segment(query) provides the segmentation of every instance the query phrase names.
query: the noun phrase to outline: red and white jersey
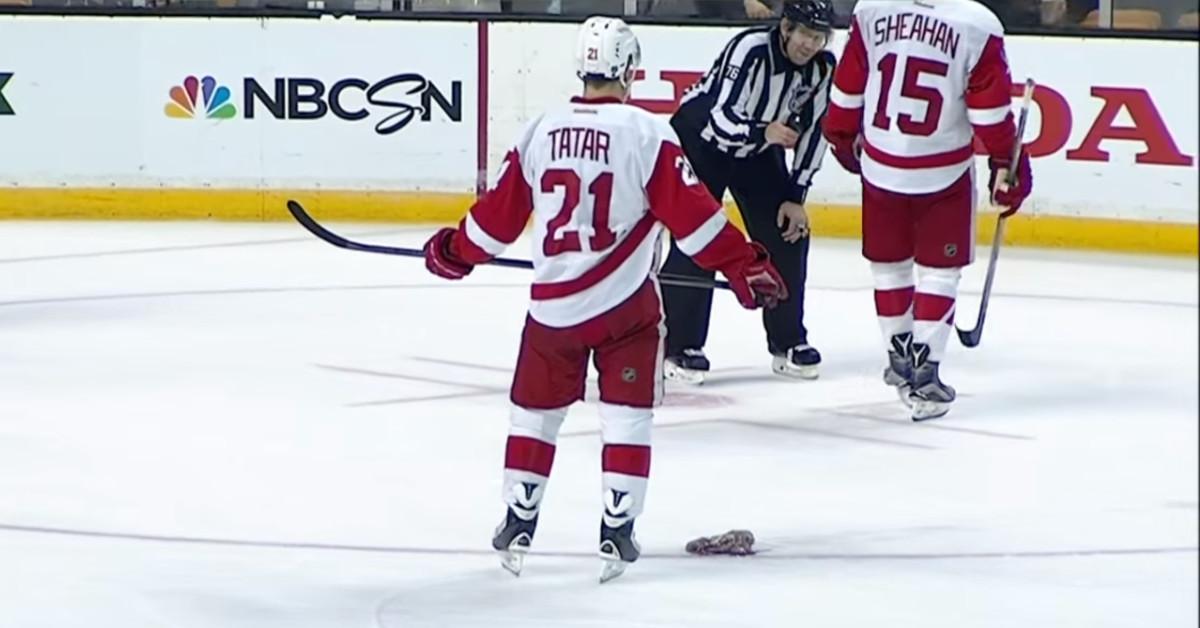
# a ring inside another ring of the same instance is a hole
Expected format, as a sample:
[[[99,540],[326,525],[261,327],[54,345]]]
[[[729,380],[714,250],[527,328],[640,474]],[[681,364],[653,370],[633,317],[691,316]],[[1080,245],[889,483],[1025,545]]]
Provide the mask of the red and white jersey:
[[[848,42],[836,70],[825,127],[827,137],[852,138],[862,132],[862,176],[874,186],[901,193],[928,193],[946,189],[973,166],[973,134],[980,138],[991,156],[1010,158],[1016,131],[1011,114],[1012,82],[1004,48],[1003,27],[991,10],[973,0],[861,0],[855,8]]]
[[[663,224],[676,236],[679,248],[707,268],[718,268],[747,254],[745,237],[728,223],[720,206],[692,172],[673,130],[665,121],[644,110],[612,99],[574,99],[571,103],[549,111],[531,122],[506,156],[494,187],[472,206],[451,243],[452,251],[466,261],[479,264],[497,255],[518,238],[532,217],[533,267],[530,314],[537,322],[553,327],[569,327],[609,311],[629,298],[657,268]]]

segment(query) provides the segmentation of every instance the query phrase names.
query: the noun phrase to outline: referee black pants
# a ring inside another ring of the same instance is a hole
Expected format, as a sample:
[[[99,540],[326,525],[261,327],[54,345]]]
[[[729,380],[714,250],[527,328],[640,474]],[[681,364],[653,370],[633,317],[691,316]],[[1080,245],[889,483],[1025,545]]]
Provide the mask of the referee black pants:
[[[804,309],[804,293],[809,245],[809,238],[805,237],[794,243],[784,242],[777,220],[779,206],[786,198],[790,183],[783,148],[778,146],[757,155],[739,159],[721,152],[704,142],[697,131],[685,127],[673,119],[682,147],[696,174],[719,202],[728,189],[737,205],[751,239],[765,246],[785,283],[790,296],[773,309],[762,311],[769,352],[780,355],[791,347],[807,343],[807,331],[803,323]],[[713,291],[694,288],[662,286],[668,333],[666,343],[668,356],[678,355],[686,348],[703,348],[707,340]],[[712,279],[715,273],[700,268],[671,241],[669,255],[660,272],[666,274]]]

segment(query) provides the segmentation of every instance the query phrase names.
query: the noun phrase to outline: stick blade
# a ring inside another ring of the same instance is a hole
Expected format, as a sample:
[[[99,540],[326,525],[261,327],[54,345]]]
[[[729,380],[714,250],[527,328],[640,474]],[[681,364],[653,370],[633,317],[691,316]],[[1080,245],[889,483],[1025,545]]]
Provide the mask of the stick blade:
[[[343,237],[327,229],[310,216],[299,202],[289,199],[286,203],[287,210],[299,224],[316,237],[336,247],[351,250],[381,254],[415,257],[424,257],[423,250],[361,243]]]
[[[288,199],[286,203],[287,208],[291,214],[295,217],[299,217],[301,215],[308,215],[300,204],[300,203],[292,199]]]
[[[966,330],[955,328],[960,341],[965,347],[971,348],[976,347],[980,343],[982,332],[982,328],[978,327],[971,330]]]
[[[286,207],[295,220],[312,233],[325,240],[330,241],[342,239],[317,224],[298,201],[290,199],[286,203]]]

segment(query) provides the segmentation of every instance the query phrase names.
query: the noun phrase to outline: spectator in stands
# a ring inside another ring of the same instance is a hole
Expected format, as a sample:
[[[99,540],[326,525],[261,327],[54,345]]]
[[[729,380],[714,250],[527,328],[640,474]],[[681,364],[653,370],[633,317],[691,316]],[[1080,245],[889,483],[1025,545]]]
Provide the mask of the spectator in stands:
[[[1127,11],[1149,11],[1157,14],[1162,23],[1155,28],[1170,29],[1181,28],[1180,20],[1183,15],[1200,11],[1200,2],[1196,0],[1113,0],[1114,20],[1114,28],[1137,27],[1122,19],[1121,13]],[[1096,15],[1100,9],[1100,0],[1049,0],[1065,6],[1056,11],[1058,19],[1054,20],[1054,15],[1047,16],[1043,11],[1043,24],[1048,25],[1071,27],[1086,23],[1088,27],[1096,27]]]
[[[1200,2],[1196,0],[1113,0],[1113,7],[1115,14],[1115,28],[1123,28],[1120,12],[1128,10],[1148,10],[1157,13],[1161,18],[1161,29],[1181,29],[1180,20],[1183,15],[1200,11]],[[1100,0],[1041,0],[1041,22],[1043,26],[1077,27],[1085,23],[1090,15],[1099,12]],[[1092,21],[1087,23],[1088,27],[1096,28],[1094,15]]]
[[[1036,26],[1042,25],[1040,0],[979,0],[993,11],[1006,29]]]
[[[1075,27],[1079,26],[1088,13],[1099,8],[1099,0],[1043,0],[1042,7],[1042,24],[1048,26]]]
[[[1041,0],[1040,7],[1040,23],[1044,26],[1058,25],[1064,23],[1066,12],[1066,0]]]
[[[624,15],[625,4],[624,0],[511,0],[510,9],[513,13],[535,14],[588,15],[596,15],[619,16]]]
[[[1186,14],[1194,14],[1200,11],[1200,3],[1196,0],[1114,0],[1114,9],[1118,10],[1125,9],[1147,9],[1157,11],[1162,17],[1162,29],[1175,29],[1180,28],[1180,18]]]
[[[643,13],[656,16],[695,17],[733,19],[771,19],[778,15],[781,0],[650,0],[639,3],[639,8]]]
[[[502,9],[500,0],[412,0],[412,11],[436,11],[491,12],[498,12]]]
[[[761,0],[744,0],[743,5],[745,16],[754,19],[771,19],[776,17],[780,8],[781,1],[776,0],[766,3]]]

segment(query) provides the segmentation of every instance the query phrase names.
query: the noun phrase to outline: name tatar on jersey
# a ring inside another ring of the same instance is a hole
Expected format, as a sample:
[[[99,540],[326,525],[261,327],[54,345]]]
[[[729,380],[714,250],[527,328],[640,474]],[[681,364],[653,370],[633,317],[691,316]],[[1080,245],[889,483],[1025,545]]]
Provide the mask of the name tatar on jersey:
[[[556,161],[568,159],[582,159],[605,164],[610,164],[609,151],[611,140],[610,134],[602,130],[588,127],[569,127],[565,128],[552,129],[548,131],[551,156],[551,160]]]

